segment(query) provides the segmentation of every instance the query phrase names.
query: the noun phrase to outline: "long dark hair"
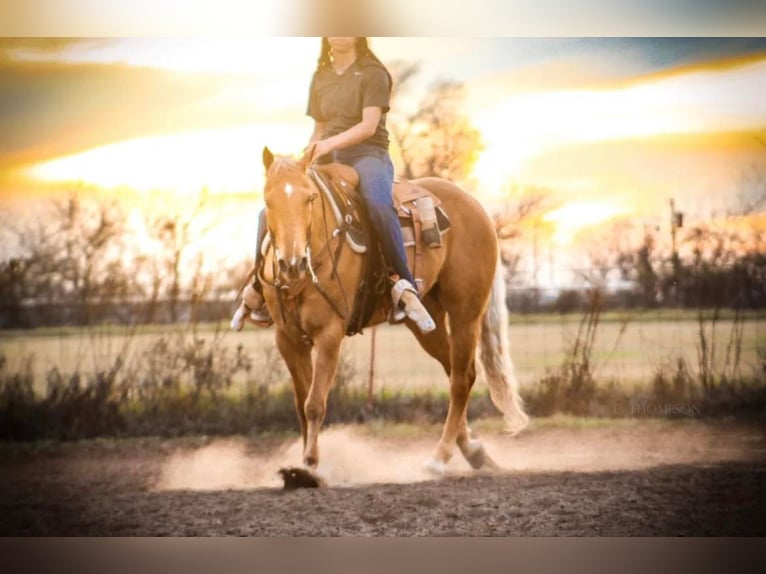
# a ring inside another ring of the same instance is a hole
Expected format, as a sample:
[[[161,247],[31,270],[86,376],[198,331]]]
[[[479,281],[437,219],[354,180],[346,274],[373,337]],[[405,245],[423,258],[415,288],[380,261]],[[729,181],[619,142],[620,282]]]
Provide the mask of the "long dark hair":
[[[389,87],[391,90],[392,84],[392,76],[386,67],[372,51],[369,46],[368,37],[355,37],[355,49],[357,58],[364,57],[371,59],[382,68],[386,71],[389,79]],[[317,71],[330,67],[332,63],[331,54],[331,48],[328,37],[322,37],[320,54],[317,65]]]

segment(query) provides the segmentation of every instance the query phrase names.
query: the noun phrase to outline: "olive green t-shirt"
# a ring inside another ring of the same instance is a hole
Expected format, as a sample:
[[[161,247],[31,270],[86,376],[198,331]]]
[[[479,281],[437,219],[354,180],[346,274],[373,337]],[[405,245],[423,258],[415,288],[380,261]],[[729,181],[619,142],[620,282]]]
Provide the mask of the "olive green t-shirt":
[[[332,67],[328,66],[317,70],[312,79],[307,110],[307,114],[317,121],[325,124],[325,131],[320,135],[323,140],[353,127],[362,120],[362,110],[366,107],[380,107],[383,112],[374,134],[362,143],[376,145],[388,149],[389,137],[385,124],[389,108],[391,87],[388,73],[380,63],[369,57],[361,56],[340,75],[336,74]]]

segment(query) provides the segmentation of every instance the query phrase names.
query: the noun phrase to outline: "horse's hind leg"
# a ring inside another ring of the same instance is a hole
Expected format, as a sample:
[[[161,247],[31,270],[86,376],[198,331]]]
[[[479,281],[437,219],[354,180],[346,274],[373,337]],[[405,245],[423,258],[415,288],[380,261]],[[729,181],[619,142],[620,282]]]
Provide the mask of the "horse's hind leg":
[[[450,459],[453,453],[454,447],[459,438],[463,447],[470,446],[467,427],[465,422],[468,398],[476,376],[474,356],[478,337],[479,319],[474,319],[468,321],[452,322],[450,353],[450,402],[447,417],[439,443],[433,456],[426,464],[427,469],[436,474],[443,474],[446,464]]]
[[[437,302],[427,297],[423,300],[423,304],[436,325],[436,329],[424,334],[420,330],[413,322],[407,321],[406,325],[416,338],[424,350],[441,364],[447,376],[450,376],[450,360],[449,349],[450,345],[446,322],[446,313]]]
[[[473,469],[489,468],[494,469],[499,468],[487,452],[481,441],[471,436],[471,432],[467,424],[467,413],[465,413],[461,422],[456,441],[459,448],[463,456]]]
[[[409,328],[424,350],[430,355],[440,362],[448,377],[451,375],[450,356],[450,342],[446,324],[446,313],[440,305],[431,299],[426,298],[423,303],[437,326],[437,330],[424,334],[415,327]],[[487,466],[492,467],[496,466],[479,440],[471,437],[467,424],[467,407],[460,422],[456,438],[456,443],[465,459],[475,470]],[[443,470],[442,466],[430,460],[425,464],[427,468],[439,475]],[[475,369],[469,369],[467,376],[470,387],[475,383]]]

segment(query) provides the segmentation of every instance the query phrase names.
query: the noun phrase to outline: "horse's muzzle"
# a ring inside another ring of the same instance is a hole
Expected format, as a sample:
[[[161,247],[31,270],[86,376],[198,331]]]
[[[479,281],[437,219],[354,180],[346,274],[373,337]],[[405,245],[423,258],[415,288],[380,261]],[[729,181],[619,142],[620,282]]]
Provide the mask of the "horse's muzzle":
[[[280,273],[283,277],[289,280],[293,280],[302,277],[306,272],[308,268],[308,260],[306,256],[299,258],[293,257],[289,262],[282,258],[278,259],[278,262]]]

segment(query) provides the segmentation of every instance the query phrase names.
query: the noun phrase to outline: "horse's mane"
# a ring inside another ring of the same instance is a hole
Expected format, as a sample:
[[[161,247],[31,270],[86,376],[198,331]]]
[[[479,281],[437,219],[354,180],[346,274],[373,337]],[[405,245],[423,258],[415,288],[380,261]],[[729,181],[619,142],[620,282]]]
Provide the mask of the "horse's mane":
[[[274,175],[278,175],[283,172],[288,172],[303,171],[301,164],[296,160],[287,156],[278,156],[274,158],[273,164],[269,167],[269,172],[273,172]]]

